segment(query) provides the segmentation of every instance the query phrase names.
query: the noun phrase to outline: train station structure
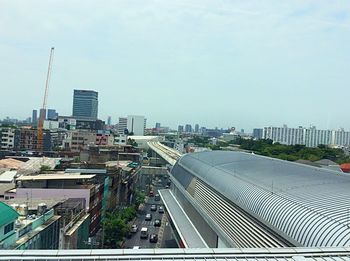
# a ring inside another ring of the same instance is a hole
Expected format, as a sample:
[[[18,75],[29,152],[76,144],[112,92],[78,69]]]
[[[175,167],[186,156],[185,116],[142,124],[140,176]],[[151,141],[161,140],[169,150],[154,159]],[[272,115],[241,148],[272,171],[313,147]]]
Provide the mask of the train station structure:
[[[350,178],[349,174],[314,167],[242,152],[214,151],[187,154],[179,158],[173,167],[170,175],[172,180],[171,193],[166,196],[173,196],[172,200],[164,199],[165,203],[176,200],[200,236],[210,248],[263,248],[302,247],[348,247],[350,243],[350,218],[349,214],[350,198]],[[175,218],[174,223],[181,224],[182,220],[177,222]]]

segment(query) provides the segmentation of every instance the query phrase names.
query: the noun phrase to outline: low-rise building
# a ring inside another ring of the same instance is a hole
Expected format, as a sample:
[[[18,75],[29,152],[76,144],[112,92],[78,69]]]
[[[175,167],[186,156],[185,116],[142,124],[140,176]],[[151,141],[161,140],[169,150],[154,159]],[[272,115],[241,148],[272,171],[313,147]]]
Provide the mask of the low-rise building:
[[[38,130],[34,129],[24,128],[20,128],[22,129],[16,129],[14,148],[18,151],[34,151],[38,150]],[[43,145],[44,151],[51,151],[52,149],[51,142],[51,138],[50,131],[48,130],[44,130],[43,133]]]
[[[84,199],[86,211],[90,214],[91,219],[89,227],[89,234],[94,235],[100,227],[102,212],[102,202],[104,191],[104,184],[99,183],[96,179],[96,175],[80,175],[80,173],[73,173],[67,174],[59,172],[54,174],[43,174],[31,176],[22,176],[17,179],[17,187],[15,191],[5,194],[5,196],[16,198],[26,198],[30,195],[31,198],[49,199],[56,198],[61,198]]]
[[[19,215],[15,210],[6,204],[2,202],[0,202],[0,214],[1,212],[0,219],[0,250],[2,249],[6,249],[11,248],[15,241],[16,240],[15,223]]]
[[[109,132],[111,131],[97,131],[96,136],[96,140],[95,145],[107,146],[111,146],[114,145],[114,136]]]
[[[85,149],[90,145],[94,145],[96,141],[96,134],[93,132],[86,130],[74,130],[68,132],[66,137],[64,141],[63,140],[64,146],[63,144],[64,149],[69,150],[73,152],[79,152],[84,149]]]
[[[121,146],[99,146],[93,145],[95,146],[90,146],[80,152],[80,160],[83,161],[89,162],[93,164],[98,163],[104,163],[108,161],[128,160],[136,162],[141,162],[141,154],[135,151],[135,150],[131,145]]]
[[[0,212],[4,217],[0,219],[0,244],[3,249],[16,249],[20,250],[33,249],[58,249],[59,245],[59,222],[60,216],[55,216],[53,208],[48,208],[46,204],[42,203],[30,208],[27,204],[22,204],[12,203],[10,207],[9,203],[0,202]]]
[[[86,212],[85,204],[85,200],[77,198],[76,199],[70,198],[55,208],[55,213],[61,217],[60,222],[60,230],[59,249],[82,249],[86,248],[89,236],[90,214]]]

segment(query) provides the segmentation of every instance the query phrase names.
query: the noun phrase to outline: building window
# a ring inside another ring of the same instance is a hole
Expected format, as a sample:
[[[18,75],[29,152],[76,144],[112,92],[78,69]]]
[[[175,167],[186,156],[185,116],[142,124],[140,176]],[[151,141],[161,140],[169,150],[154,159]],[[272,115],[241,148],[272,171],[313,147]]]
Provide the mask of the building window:
[[[4,233],[5,235],[10,232],[14,229],[14,222],[11,223],[5,226],[4,231]]]

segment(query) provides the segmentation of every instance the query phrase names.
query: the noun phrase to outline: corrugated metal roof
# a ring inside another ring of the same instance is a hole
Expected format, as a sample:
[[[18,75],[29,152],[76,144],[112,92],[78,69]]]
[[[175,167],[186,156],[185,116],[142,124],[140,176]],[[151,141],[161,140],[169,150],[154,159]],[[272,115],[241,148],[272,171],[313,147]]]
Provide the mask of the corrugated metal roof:
[[[218,191],[232,202],[263,222],[269,224],[275,231],[280,231],[282,235],[287,235],[304,246],[350,246],[350,217],[349,213],[350,205],[350,176],[338,172],[265,157],[241,152],[232,152],[216,151],[187,154],[180,159],[177,164],[185,167],[196,176]]]
[[[17,175],[17,171],[9,170],[6,171],[2,173],[0,173],[0,182],[5,182],[9,183],[13,181],[15,176]]]
[[[1,227],[11,222],[14,222],[17,218],[19,215],[13,208],[2,202],[0,202],[0,214],[1,212],[0,219],[0,227]]]

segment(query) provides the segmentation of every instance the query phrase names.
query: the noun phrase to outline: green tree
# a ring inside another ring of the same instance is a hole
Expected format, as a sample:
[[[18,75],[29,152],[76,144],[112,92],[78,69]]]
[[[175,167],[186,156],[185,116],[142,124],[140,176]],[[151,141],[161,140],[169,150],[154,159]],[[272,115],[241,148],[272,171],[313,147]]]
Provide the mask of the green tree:
[[[137,147],[138,145],[135,141],[134,139],[128,138],[127,143],[128,145],[132,145],[133,147]]]
[[[46,171],[51,170],[51,167],[47,165],[42,165],[41,164],[40,171]]]
[[[125,220],[118,215],[107,213],[106,219],[105,220],[103,224],[104,234],[104,246],[107,248],[120,248],[122,243],[123,239],[130,230],[130,229]]]

